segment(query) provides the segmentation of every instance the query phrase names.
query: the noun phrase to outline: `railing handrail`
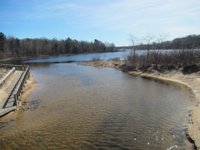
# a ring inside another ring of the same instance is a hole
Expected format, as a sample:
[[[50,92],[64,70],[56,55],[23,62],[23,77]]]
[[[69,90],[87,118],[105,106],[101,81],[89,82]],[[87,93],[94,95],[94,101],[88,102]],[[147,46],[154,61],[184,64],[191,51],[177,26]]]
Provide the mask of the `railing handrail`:
[[[9,95],[6,101],[3,106],[4,109],[5,107],[7,104],[7,103],[9,100],[14,91],[22,78],[24,75],[24,77],[20,86],[16,94],[14,94],[14,102],[15,100],[14,104],[15,106],[17,101],[16,96],[18,97],[20,92],[21,92],[22,85],[24,84],[25,79],[27,76],[30,69],[28,65],[26,69],[20,76],[20,77],[12,90]]]
[[[18,96],[19,96],[21,91],[24,84],[24,83],[28,77],[30,69],[29,66],[28,66],[25,71],[23,75],[24,76],[20,85],[16,94],[14,94],[14,98],[15,96],[18,100]],[[21,80],[21,79],[20,78],[20,80]]]
[[[6,64],[0,64],[0,67],[11,68],[15,67],[17,70],[23,70],[29,66],[27,65],[20,65]]]
[[[9,78],[11,74],[15,71],[15,67],[14,67],[1,79],[0,80],[0,87],[8,78],[8,76]]]

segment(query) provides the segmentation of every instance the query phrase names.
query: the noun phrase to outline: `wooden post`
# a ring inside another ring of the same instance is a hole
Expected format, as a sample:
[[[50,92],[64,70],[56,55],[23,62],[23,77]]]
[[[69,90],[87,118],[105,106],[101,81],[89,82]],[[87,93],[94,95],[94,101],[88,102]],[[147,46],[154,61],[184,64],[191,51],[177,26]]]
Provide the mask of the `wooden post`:
[[[17,102],[17,95],[15,93],[14,98],[14,102],[15,100],[14,105],[18,106],[16,105],[18,105]]]

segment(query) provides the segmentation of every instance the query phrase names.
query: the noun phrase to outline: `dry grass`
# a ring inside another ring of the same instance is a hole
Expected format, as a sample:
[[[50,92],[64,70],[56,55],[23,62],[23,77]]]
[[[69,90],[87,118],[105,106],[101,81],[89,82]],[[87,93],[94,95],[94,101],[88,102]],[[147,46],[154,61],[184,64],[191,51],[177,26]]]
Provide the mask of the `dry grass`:
[[[126,66],[132,66],[133,71],[135,69],[136,69],[144,71],[151,70],[163,71],[168,70],[183,70],[184,72],[184,68],[187,70],[185,70],[187,73],[188,69],[185,67],[191,66],[189,69],[191,69],[191,72],[196,72],[200,70],[200,50],[177,50],[169,52],[164,53],[160,51],[156,50],[154,51],[149,53],[147,52],[146,54],[142,55],[135,55],[135,56],[130,54],[127,58],[126,62]]]

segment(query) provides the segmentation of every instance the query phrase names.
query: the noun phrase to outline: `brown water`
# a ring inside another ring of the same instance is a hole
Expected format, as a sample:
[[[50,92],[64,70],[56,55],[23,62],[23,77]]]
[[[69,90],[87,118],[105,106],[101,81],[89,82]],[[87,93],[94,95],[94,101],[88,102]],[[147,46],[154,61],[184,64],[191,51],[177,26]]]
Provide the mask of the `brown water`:
[[[75,64],[54,64],[50,65],[44,65],[32,66],[32,73],[38,83],[31,96],[27,105],[31,108],[26,111],[18,111],[16,114],[10,115],[0,119],[0,149],[17,149],[21,150],[30,149],[82,149],[135,149],[139,150],[146,149],[165,149],[169,148],[180,149],[192,149],[192,145],[187,140],[185,134],[185,129],[188,122],[188,112],[193,104],[189,93],[173,86],[169,86],[135,77],[132,77],[117,70],[106,68],[97,68],[77,65]]]

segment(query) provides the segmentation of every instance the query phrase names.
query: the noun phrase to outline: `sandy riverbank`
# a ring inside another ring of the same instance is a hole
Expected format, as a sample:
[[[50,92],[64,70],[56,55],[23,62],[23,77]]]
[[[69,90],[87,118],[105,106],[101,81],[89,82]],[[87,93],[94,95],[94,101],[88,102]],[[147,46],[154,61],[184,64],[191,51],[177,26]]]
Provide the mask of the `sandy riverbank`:
[[[188,130],[186,134],[188,134],[195,144],[198,150],[199,148],[200,150],[200,104],[199,106],[200,98],[200,74],[196,73],[184,75],[182,72],[178,71],[173,71],[165,73],[160,73],[156,72],[152,73],[145,73],[137,71],[131,71],[127,73],[133,76],[140,76],[146,79],[154,80],[167,84],[172,84],[181,87],[187,88],[193,94],[195,98],[197,103],[190,115],[190,122],[188,126]],[[121,61],[96,61],[92,62],[83,62],[79,64],[97,67],[110,67],[119,69],[120,65],[121,65],[125,62]]]
[[[31,93],[35,87],[36,87],[37,83],[35,79],[32,75],[31,73],[30,76],[26,83],[24,88],[23,88],[21,97],[20,98],[19,110],[27,110],[26,105],[31,94]]]
[[[82,62],[79,64],[84,65],[98,67],[109,67],[119,69],[119,68],[123,63],[124,65],[124,61],[114,60],[111,60],[107,61],[90,61]]]
[[[23,89],[23,93],[21,97],[21,101],[24,102],[26,102],[30,95],[33,89],[37,84],[37,83],[33,76],[31,74],[29,78],[29,80],[28,78],[26,85],[25,83],[25,88]]]

